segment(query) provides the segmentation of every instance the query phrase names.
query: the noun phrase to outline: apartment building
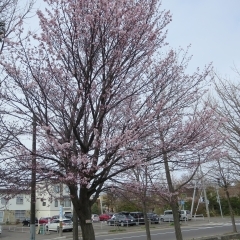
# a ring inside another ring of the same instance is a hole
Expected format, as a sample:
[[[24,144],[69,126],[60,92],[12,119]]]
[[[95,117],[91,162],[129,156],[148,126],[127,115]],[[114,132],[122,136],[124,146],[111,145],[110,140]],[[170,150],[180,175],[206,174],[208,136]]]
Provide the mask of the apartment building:
[[[68,187],[63,185],[58,184],[50,186],[46,188],[43,184],[39,184],[36,188],[36,216],[38,219],[42,217],[51,217],[55,215],[59,215],[61,206],[62,204],[62,210],[63,214],[68,213],[72,213],[72,205]],[[0,200],[1,198],[0,207],[0,223],[15,223],[22,222],[23,219],[30,217],[30,210],[31,194],[30,190],[28,191],[23,191],[15,195],[8,195],[7,189],[0,189]]]
[[[22,221],[25,217],[30,215],[30,191],[23,191],[15,195],[12,195],[11,197],[7,195],[7,190],[5,189],[0,189],[0,196],[1,200],[0,205],[0,222],[8,223],[14,223]]]

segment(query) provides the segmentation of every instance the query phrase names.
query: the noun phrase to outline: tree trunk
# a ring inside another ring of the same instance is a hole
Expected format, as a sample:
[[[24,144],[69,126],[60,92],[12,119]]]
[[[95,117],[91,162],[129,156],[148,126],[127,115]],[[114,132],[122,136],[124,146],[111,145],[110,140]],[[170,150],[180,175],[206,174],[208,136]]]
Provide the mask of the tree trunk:
[[[180,224],[180,219],[178,209],[178,201],[177,196],[175,193],[171,178],[169,166],[168,162],[168,158],[167,153],[164,152],[163,155],[164,164],[165,168],[166,177],[170,194],[171,194],[170,205],[172,209],[173,215],[174,224],[176,240],[183,240],[182,235]]]
[[[178,207],[177,196],[175,196],[172,199],[171,203],[170,201],[171,210],[172,208],[174,222],[175,234],[177,240],[183,240],[182,235],[180,223],[180,218],[179,211]]]
[[[147,210],[146,203],[144,200],[143,205],[143,209],[144,219],[146,232],[147,238],[147,240],[151,240],[150,226],[149,222],[147,218]]]
[[[232,224],[233,232],[237,232],[237,230],[235,222],[234,214],[231,204],[230,200],[229,193],[226,187],[225,186],[225,190],[228,204],[230,213],[231,219]]]
[[[79,219],[80,219],[80,223],[82,235],[82,239],[85,240],[95,240],[95,235],[94,230],[91,219],[91,209],[90,200],[87,191],[87,189],[83,188],[81,188],[80,193],[80,199],[77,199],[79,200],[73,198],[72,202],[73,202],[75,210],[77,214]]]
[[[74,207],[73,208],[73,240],[78,240],[78,217]]]

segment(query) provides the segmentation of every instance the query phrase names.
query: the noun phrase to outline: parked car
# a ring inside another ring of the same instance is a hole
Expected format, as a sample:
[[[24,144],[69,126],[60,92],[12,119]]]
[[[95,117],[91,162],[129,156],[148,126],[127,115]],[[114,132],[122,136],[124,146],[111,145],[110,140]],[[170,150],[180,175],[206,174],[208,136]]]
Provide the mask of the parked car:
[[[59,232],[60,226],[60,221],[59,219],[55,219],[53,220],[49,223],[46,224],[46,231],[55,231]],[[73,229],[73,222],[69,219],[63,219],[62,222],[62,230],[65,231],[72,231]]]
[[[140,224],[145,224],[144,220],[144,216],[142,212],[130,212],[130,215],[135,218],[137,223]]]
[[[159,216],[157,214],[153,213],[147,213],[147,217],[148,221],[152,223],[157,224],[159,223]]]
[[[191,212],[188,210],[181,210],[180,213],[181,215],[180,220],[185,221],[191,220],[192,219]]]
[[[51,217],[51,221],[55,219],[59,219],[60,217],[60,215],[55,215]]]
[[[92,214],[91,218],[92,222],[99,222],[100,220],[99,215],[97,214]]]
[[[22,225],[25,226],[30,226],[30,218],[26,218],[22,221]],[[38,220],[39,219],[35,218],[35,225],[38,226]]]
[[[129,214],[129,215],[118,214],[114,214],[114,215],[111,219],[107,220],[107,225],[112,226],[128,226],[137,225],[136,219]]]
[[[173,221],[173,215],[172,210],[168,210],[164,211],[164,214],[162,215],[160,215],[160,221],[164,222],[165,221],[170,221],[168,222]]]
[[[65,213],[64,216],[64,218],[71,219],[72,221],[73,218],[73,214],[71,213]]]
[[[122,211],[117,214],[129,215],[131,213],[127,211]]]
[[[103,214],[99,215],[100,222],[101,221],[106,221],[110,219],[112,219],[110,218],[114,215],[112,214]]]
[[[51,217],[41,217],[39,220],[39,224],[47,224],[50,220],[51,222]]]
[[[166,210],[163,215],[160,215],[160,221],[173,221],[173,215],[172,210]],[[179,211],[180,219],[181,220],[187,221],[192,219],[192,217],[189,210],[181,210]]]

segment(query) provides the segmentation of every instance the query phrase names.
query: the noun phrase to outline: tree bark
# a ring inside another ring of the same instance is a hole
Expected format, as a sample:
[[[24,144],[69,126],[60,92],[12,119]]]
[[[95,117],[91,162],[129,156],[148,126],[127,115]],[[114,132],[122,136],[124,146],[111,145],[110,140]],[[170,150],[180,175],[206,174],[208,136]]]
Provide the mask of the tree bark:
[[[73,240],[78,240],[78,217],[74,207],[73,208]]]
[[[93,226],[91,220],[91,205],[89,199],[88,193],[86,188],[81,188],[80,193],[80,199],[74,199],[73,197],[72,201],[74,205],[74,207],[80,221],[80,223],[82,234],[82,239],[85,240],[95,240],[95,235]]]
[[[168,157],[166,152],[163,152],[163,158],[165,169],[166,177],[170,194],[171,194],[170,205],[172,209],[173,215],[174,224],[176,240],[183,240],[182,235],[180,224],[180,221],[178,207],[178,201],[177,196],[174,190],[171,177],[170,172],[168,161]]]
[[[146,232],[147,238],[146,240],[151,240],[150,226],[149,222],[147,218],[147,210],[146,203],[144,200],[143,205],[143,209],[144,219]]]
[[[235,222],[234,213],[231,205],[229,193],[227,188],[225,186],[225,191],[226,195],[229,208],[231,220],[232,224],[233,232],[237,232],[237,230]]]

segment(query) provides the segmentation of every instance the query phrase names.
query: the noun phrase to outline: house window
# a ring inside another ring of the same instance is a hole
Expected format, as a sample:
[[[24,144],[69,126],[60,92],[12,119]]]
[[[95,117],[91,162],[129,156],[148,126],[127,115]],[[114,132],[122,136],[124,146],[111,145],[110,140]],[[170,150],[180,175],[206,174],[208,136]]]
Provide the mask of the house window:
[[[46,206],[46,202],[42,202],[42,206]]]
[[[6,205],[7,204],[7,200],[5,198],[1,198],[1,203],[2,205]]]
[[[64,199],[64,207],[71,207],[71,203],[70,199]]]
[[[58,200],[55,200],[55,205],[53,206],[58,207]]]
[[[0,211],[0,223],[4,222],[3,221],[4,211]]]
[[[18,195],[16,198],[16,204],[23,204],[23,195]]]
[[[15,217],[16,221],[17,219],[21,221],[25,219],[26,218],[25,215],[25,210],[15,210]]]
[[[55,185],[54,188],[55,193],[59,193],[60,191],[60,186],[59,185]]]
[[[67,185],[65,188],[65,192],[68,193],[70,192],[69,187]]]

